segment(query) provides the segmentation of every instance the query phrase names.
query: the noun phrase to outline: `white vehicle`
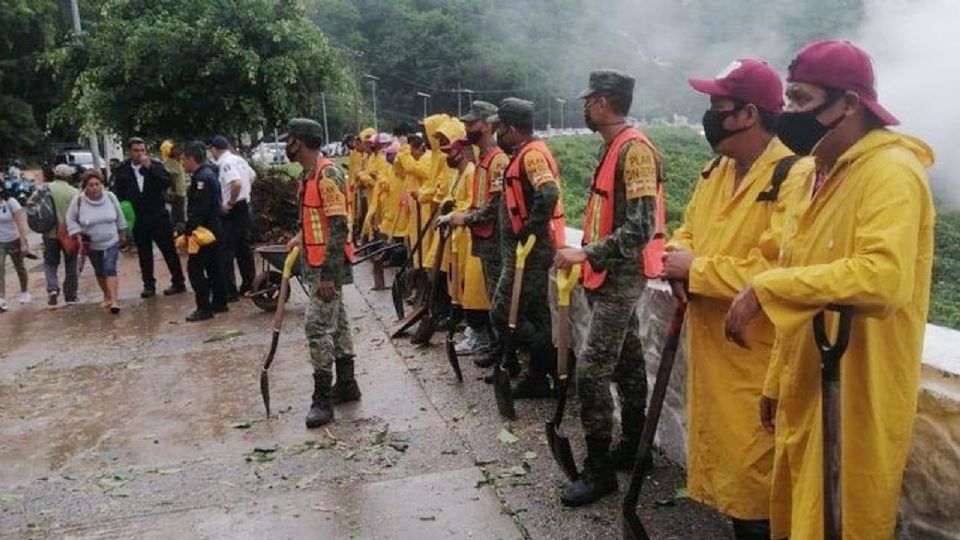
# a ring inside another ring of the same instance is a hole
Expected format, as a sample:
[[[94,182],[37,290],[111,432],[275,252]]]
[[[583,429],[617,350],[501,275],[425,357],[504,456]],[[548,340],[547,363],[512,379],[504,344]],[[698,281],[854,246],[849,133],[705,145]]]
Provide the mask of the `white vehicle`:
[[[289,162],[285,152],[285,144],[281,142],[263,142],[252,150],[251,154],[251,158],[254,162],[264,166],[281,165]]]

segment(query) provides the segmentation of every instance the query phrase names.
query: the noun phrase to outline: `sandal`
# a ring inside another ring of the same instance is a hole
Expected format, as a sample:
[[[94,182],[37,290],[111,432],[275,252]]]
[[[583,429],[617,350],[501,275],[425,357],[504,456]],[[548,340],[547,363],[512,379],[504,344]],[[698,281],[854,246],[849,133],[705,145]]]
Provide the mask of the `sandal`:
[[[120,313],[120,306],[115,303],[109,306],[109,308],[111,313],[115,315]]]

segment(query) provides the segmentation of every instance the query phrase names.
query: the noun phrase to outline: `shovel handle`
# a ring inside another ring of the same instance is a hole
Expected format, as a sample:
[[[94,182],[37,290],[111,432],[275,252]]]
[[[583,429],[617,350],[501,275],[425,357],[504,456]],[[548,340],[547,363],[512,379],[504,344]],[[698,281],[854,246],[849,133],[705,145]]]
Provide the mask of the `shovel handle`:
[[[839,380],[839,362],[848,347],[850,338],[853,313],[852,307],[847,305],[840,306],[836,305],[830,305],[815,316],[813,324],[814,337],[822,360],[823,375],[826,380],[833,381]],[[825,315],[827,311],[833,311],[839,313],[839,322],[836,340],[831,342],[826,330],[826,320]]]
[[[581,273],[581,265],[577,264],[568,269],[558,269],[556,277],[557,281],[558,302],[558,306],[563,307],[570,305],[571,294],[574,287],[578,281]]]
[[[524,242],[518,244],[516,248],[516,261],[515,265],[517,270],[524,270],[526,258],[532,250],[536,242],[536,237],[531,233]]]

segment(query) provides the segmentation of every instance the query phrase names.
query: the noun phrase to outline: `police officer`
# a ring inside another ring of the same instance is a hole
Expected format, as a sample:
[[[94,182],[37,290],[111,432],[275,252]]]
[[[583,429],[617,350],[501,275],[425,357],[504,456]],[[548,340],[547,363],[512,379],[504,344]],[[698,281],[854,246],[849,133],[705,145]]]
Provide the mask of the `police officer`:
[[[226,284],[219,258],[220,242],[222,231],[220,220],[221,194],[216,167],[206,161],[206,146],[200,141],[194,141],[187,144],[180,156],[183,169],[192,176],[187,193],[187,210],[186,223],[182,226],[184,235],[189,236],[199,227],[203,227],[210,231],[216,240],[212,243],[200,247],[197,253],[189,255],[187,266],[188,276],[196,297],[196,310],[185,318],[189,322],[201,321],[213,318],[214,313],[223,313],[228,311],[226,299]]]
[[[252,182],[256,175],[244,158],[232,152],[230,142],[223,136],[215,136],[211,143],[218,168],[221,193],[223,236],[221,244],[222,265],[227,284],[228,301],[235,301],[242,295],[249,291],[255,276],[255,267],[251,245],[251,218],[249,206]],[[237,287],[234,266],[234,260],[241,276],[241,285]]]
[[[360,400],[361,393],[354,376],[354,351],[348,321],[341,295],[342,285],[352,283],[352,273],[346,254],[348,230],[347,222],[346,179],[342,170],[320,152],[323,135],[323,127],[314,120],[300,118],[291,120],[283,139],[286,143],[286,153],[291,162],[299,162],[303,168],[298,196],[302,230],[289,242],[287,247],[300,246],[304,265],[303,280],[310,289],[310,298],[305,317],[305,329],[313,369],[314,389],[311,408],[306,417],[306,428],[317,428],[334,420],[332,404]],[[332,385],[334,366],[336,370],[336,385]]]
[[[592,312],[580,360],[582,368],[578,387],[581,407],[581,418],[586,438],[587,454],[582,475],[562,492],[561,502],[569,507],[588,504],[618,489],[615,470],[632,466],[644,418],[646,384],[642,349],[638,333],[639,325],[635,310],[645,285],[638,259],[639,253],[654,233],[657,185],[660,168],[659,154],[646,136],[625,122],[633,97],[634,79],[616,71],[595,71],[590,74],[589,86],[580,96],[584,101],[584,118],[588,128],[600,133],[604,141],[600,161],[593,178],[584,224],[583,247],[559,249],[555,262],[560,269],[583,264],[582,282]],[[615,375],[620,388],[623,436],[619,448],[610,453],[613,425],[613,405],[610,384]]]
[[[550,311],[547,303],[549,267],[553,264],[556,247],[562,246],[563,222],[562,213],[557,212],[560,196],[558,166],[546,144],[533,136],[534,107],[532,102],[515,98],[505,98],[493,120],[497,124],[498,145],[512,157],[504,176],[503,197],[504,203],[500,208],[500,250],[503,263],[491,310],[491,318],[498,332],[504,336],[508,330],[508,314],[515,271],[517,245],[526,241],[530,235],[536,236],[536,244],[526,260],[519,306],[515,343],[530,353],[530,365],[526,374],[513,390],[515,399],[550,398],[550,387],[546,376],[555,360],[555,350],[552,344]]]

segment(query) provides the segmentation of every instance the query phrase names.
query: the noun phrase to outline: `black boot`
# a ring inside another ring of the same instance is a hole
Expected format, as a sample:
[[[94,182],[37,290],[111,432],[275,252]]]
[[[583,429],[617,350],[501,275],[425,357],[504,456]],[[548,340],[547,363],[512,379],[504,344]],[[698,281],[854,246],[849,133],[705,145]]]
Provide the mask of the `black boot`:
[[[622,412],[621,420],[622,438],[610,452],[611,462],[616,470],[627,471],[632,470],[634,465],[646,415],[630,407],[625,407]],[[649,454],[643,466],[645,471],[652,468],[652,454]]]
[[[361,400],[362,395],[355,378],[354,369],[354,356],[346,356],[336,360],[335,364],[336,372],[336,381],[333,387],[331,395],[331,403],[337,404]]]
[[[770,522],[766,520],[741,520],[736,518],[732,518],[732,522],[735,540],[766,540],[770,538]]]
[[[546,399],[552,397],[552,393],[548,379],[545,375],[539,375],[531,373],[527,373],[512,389],[512,394],[515,399]]]
[[[331,405],[330,400],[332,376],[329,372],[315,371],[313,377],[314,377],[315,387],[312,399],[312,405],[306,417],[306,427],[309,429],[320,427],[333,421],[334,417],[334,412]]]
[[[610,439],[602,438],[586,437],[588,456],[584,463],[583,471],[579,479],[567,486],[561,496],[561,503],[569,507],[576,507],[593,503],[605,495],[619,491],[615,472],[609,461],[609,453]]]

